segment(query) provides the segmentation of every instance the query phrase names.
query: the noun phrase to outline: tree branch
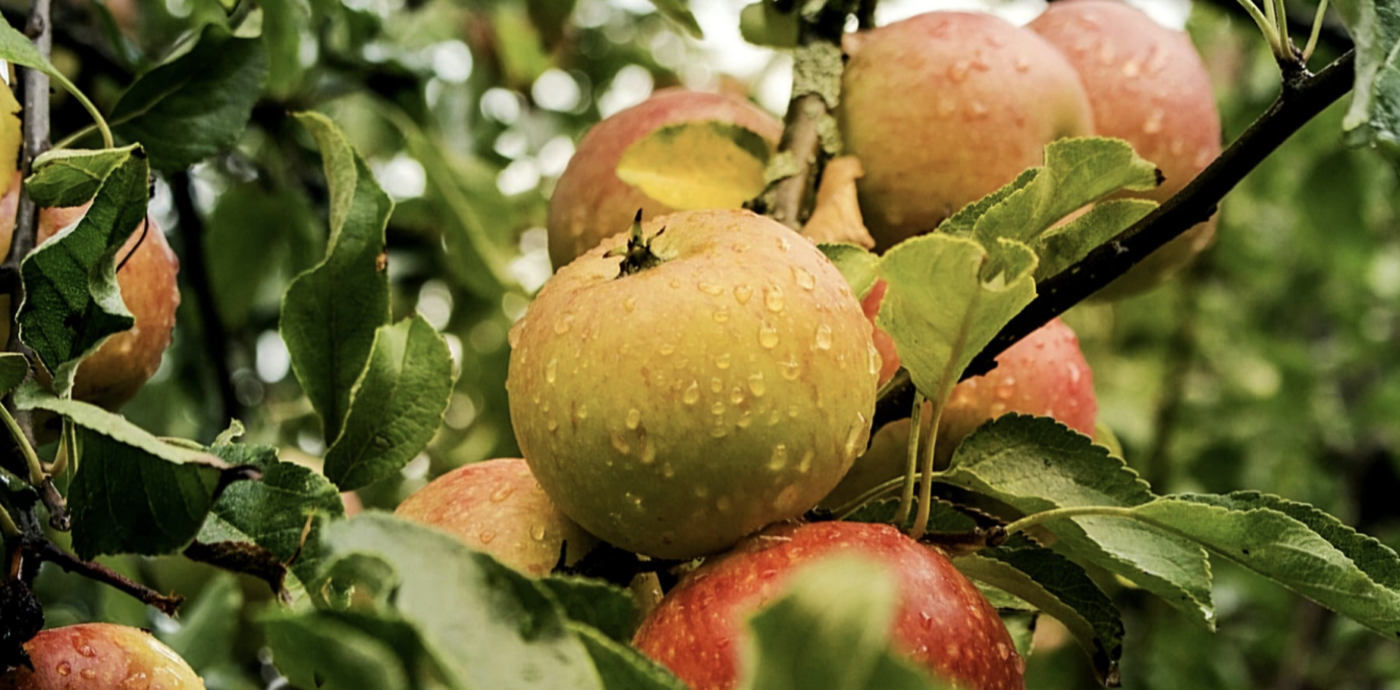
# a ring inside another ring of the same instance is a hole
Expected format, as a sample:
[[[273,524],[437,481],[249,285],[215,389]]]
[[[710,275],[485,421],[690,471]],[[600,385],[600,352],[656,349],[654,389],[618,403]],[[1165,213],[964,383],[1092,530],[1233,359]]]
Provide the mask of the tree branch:
[[[183,597],[176,595],[165,595],[132,580],[100,563],[84,561],[61,549],[44,537],[38,540],[26,539],[25,548],[38,558],[56,565],[67,572],[79,574],[86,578],[106,584],[160,610],[165,614],[173,616],[183,601]]]
[[[1254,123],[1213,162],[1179,192],[1154,211],[1065,270],[1037,284],[1037,297],[1004,327],[972,361],[962,375],[963,380],[986,373],[996,366],[995,358],[1012,345],[1112,282],[1159,248],[1211,216],[1220,202],[1240,181],[1305,124],[1349,91],[1354,80],[1354,53],[1349,51],[1317,75],[1307,74],[1285,81],[1279,97]],[[877,405],[874,428],[906,416],[914,392],[912,384],[886,386]]]

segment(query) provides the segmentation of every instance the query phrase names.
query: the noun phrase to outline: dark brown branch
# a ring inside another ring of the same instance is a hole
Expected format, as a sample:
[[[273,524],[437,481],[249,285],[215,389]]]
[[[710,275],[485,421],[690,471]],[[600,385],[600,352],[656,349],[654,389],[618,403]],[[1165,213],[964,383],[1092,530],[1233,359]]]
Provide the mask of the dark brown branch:
[[[174,615],[183,601],[183,597],[176,595],[165,595],[134,581],[99,563],[84,561],[58,547],[46,539],[36,541],[26,539],[26,549],[42,560],[52,563],[67,572],[75,573],[92,580],[106,584],[160,610],[168,615]]]
[[[180,172],[171,176],[170,183],[173,205],[178,217],[178,228],[185,247],[182,259],[188,269],[181,272],[194,294],[199,312],[207,358],[214,371],[221,407],[218,418],[223,419],[242,417],[243,410],[236,393],[228,353],[228,334],[215,301],[205,257],[205,230],[202,218],[194,205],[191,189],[191,180],[187,172]]]
[[[876,12],[878,0],[860,0],[857,8],[856,15],[858,22],[858,29],[865,30],[875,28],[876,24]]]
[[[1007,348],[1104,287],[1146,258],[1149,254],[1213,215],[1222,199],[1250,172],[1304,125],[1351,90],[1354,79],[1354,53],[1349,51],[1315,76],[1307,74],[1285,81],[1279,97],[1252,125],[1197,177],[1146,217],[1094,250],[1073,266],[1037,284],[1037,297],[1004,327],[972,361],[962,375],[962,380],[983,374],[995,368],[995,358]],[[912,403],[913,385],[886,386],[876,409],[875,429],[904,416]]]

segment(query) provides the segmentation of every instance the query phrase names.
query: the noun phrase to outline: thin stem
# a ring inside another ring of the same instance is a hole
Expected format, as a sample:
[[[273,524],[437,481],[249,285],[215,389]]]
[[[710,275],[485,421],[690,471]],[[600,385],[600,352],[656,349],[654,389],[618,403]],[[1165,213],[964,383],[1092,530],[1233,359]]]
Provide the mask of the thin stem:
[[[1263,13],[1269,25],[1277,31],[1279,24],[1276,12],[1276,4],[1275,0],[1262,0],[1264,7]],[[1250,6],[1254,5],[1253,0],[1247,0]]]
[[[42,464],[24,432],[9,411],[0,406],[0,418],[10,433],[25,459],[29,474],[29,480],[32,485],[38,486],[48,477],[43,469]]]
[[[1059,519],[1087,516],[1097,516],[1120,517],[1130,519],[1141,519],[1132,509],[1114,506],[1077,506],[1049,510],[1027,516],[1013,522],[1006,526],[1005,530],[1008,535],[1012,535],[1043,523]]]
[[[88,125],[71,134],[52,146],[52,148],[57,150],[66,149],[73,145],[77,141],[90,134],[97,129],[95,125]]]
[[[64,418],[60,439],[60,444],[54,462],[49,469],[49,476],[54,477],[62,476],[69,464],[70,458],[76,451],[71,437],[72,429],[71,421]]]
[[[1250,0],[1238,0],[1239,4],[1244,8],[1264,35],[1270,46],[1271,50],[1275,55],[1279,55],[1279,40],[1278,33],[1273,20],[1272,0],[1264,0],[1268,13],[1268,17]]]
[[[1302,54],[1302,60],[1305,64],[1308,61],[1316,47],[1322,31],[1326,11],[1328,7],[1328,0],[1320,0],[1314,19],[1308,40]]]
[[[25,546],[40,559],[52,563],[67,572],[79,574],[89,579],[106,584],[160,610],[168,615],[175,615],[184,598],[176,595],[165,595],[134,581],[99,563],[84,561],[59,548],[46,538],[36,543],[30,542]]]
[[[831,512],[837,521],[844,520],[848,518],[866,504],[898,489],[905,483],[905,476],[899,476],[883,482],[860,494],[854,498]]]
[[[911,425],[908,443],[906,470],[902,479],[903,487],[899,507],[896,514],[895,525],[904,525],[909,515],[913,499],[915,479],[916,475],[919,443],[923,421],[922,409],[925,398],[922,394],[916,390],[913,395],[913,407],[910,415]]]
[[[935,454],[940,418],[947,401],[947,396],[943,395],[938,402],[934,402],[930,423],[930,434],[923,450],[918,510],[910,536],[916,540],[922,537],[926,531],[931,508],[931,487],[933,482]]]
[[[3,505],[0,505],[0,535],[3,535],[6,539],[22,536],[22,534],[15,522]]]
[[[101,134],[105,148],[114,148],[114,137],[105,119],[98,108],[72,83],[60,73],[55,70],[52,76],[56,79],[61,86],[73,96],[92,117],[95,125]]]

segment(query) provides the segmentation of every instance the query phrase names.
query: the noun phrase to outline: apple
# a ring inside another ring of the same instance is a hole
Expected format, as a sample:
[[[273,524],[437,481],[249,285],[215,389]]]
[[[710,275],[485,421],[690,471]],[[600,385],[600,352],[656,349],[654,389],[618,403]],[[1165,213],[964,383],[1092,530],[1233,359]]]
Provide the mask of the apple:
[[[1083,80],[1099,135],[1122,138],[1132,144],[1140,155],[1158,165],[1166,181],[1155,190],[1134,195],[1162,202],[1176,194],[1219,155],[1221,148],[1220,118],[1207,70],[1187,34],[1162,26],[1129,4],[1108,0],[1071,0],[1053,3],[1028,26],[1058,48]],[[1187,264],[1213,240],[1215,224],[1213,216],[1157,251],[1102,292],[1101,296],[1121,296],[1149,289]]]
[[[793,573],[806,563],[837,553],[856,553],[890,569],[899,587],[899,604],[891,635],[894,646],[919,664],[969,690],[1007,690],[1024,688],[1024,664],[994,608],[939,550],[914,541],[890,525],[843,522],[824,522],[801,525],[789,523],[772,526],[686,575],[641,624],[633,641],[639,650],[670,669],[694,690],[725,690],[735,687],[740,673],[737,649],[741,649],[745,618],[780,596]]]
[[[875,321],[882,301],[887,289],[887,282],[877,279],[867,294],[862,300],[863,312],[871,325],[873,343],[881,358],[881,366],[878,376],[878,385],[882,386],[892,378],[901,366],[899,358],[892,337],[886,332],[876,326]]]
[[[177,278],[179,262],[158,225],[148,216],[144,227],[138,227],[117,254],[117,280],[126,306],[136,320],[132,329],[112,336],[81,364],[76,375],[73,396],[114,411],[131,399],[158,369],[164,352],[171,342],[176,313],[180,300]],[[79,222],[86,212],[88,205],[74,207],[41,209],[36,237],[37,243],[43,243],[60,231]],[[15,215],[19,186],[18,180],[0,201],[0,245],[7,255],[15,227]]]
[[[591,533],[619,547],[659,558],[686,559],[718,551],[771,523],[800,515],[834,488],[866,443],[873,413],[879,362],[860,303],[836,268],[814,245],[776,221],[745,210],[686,211],[651,220],[630,242],[621,234],[556,272],[511,332],[512,353],[507,380],[511,418],[521,450],[542,487],[562,510]],[[619,259],[613,249],[627,243],[627,258]]]
[[[551,261],[556,268],[567,264],[605,239],[626,230],[638,210],[642,210],[644,220],[676,210],[620,180],[614,171],[629,146],[657,129],[684,122],[714,120],[740,125],[755,132],[776,146],[782,132],[782,123],[748,101],[733,95],[669,89],[658,92],[642,103],[614,114],[593,126],[581,140],[565,171],[560,177],[550,198],[547,226]]]
[[[153,690],[202,690],[206,687],[201,679],[180,656],[145,630],[107,623],[89,623],[42,631],[23,646],[33,665],[33,670],[23,667],[0,675],[0,690],[68,690],[76,688],[107,689],[127,688]]]
[[[946,466],[958,444],[979,426],[1004,414],[1012,412],[1051,417],[1085,435],[1094,436],[1098,404],[1093,389],[1093,376],[1073,330],[1057,318],[1010,347],[997,357],[998,366],[987,374],[966,380],[955,386],[941,416],[935,448],[936,466]],[[841,483],[821,504],[836,509],[878,485],[905,474],[910,421],[905,419],[888,424],[877,431],[868,450],[857,461]]]
[[[512,568],[533,576],[546,576],[563,559],[565,564],[574,564],[597,544],[597,540],[558,510],[540,487],[523,459],[496,459],[466,465],[440,476],[401,503],[395,511],[396,515],[443,529],[474,549],[488,553]]]
[[[846,151],[860,158],[865,174],[858,184],[861,211],[878,248],[887,248],[906,238],[929,231],[959,209],[1012,181],[1024,169],[1041,164],[1044,144],[1061,137],[1093,135],[1093,117],[1079,77],[1060,53],[1040,36],[987,14],[960,12],[930,12],[869,31],[846,34],[844,48],[849,57],[843,76],[843,90],[837,115]]]

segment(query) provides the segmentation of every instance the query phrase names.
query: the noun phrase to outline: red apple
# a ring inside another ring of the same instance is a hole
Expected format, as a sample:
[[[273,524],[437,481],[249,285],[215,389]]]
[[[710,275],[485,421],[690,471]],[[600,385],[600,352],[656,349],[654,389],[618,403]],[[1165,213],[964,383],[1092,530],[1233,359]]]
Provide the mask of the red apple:
[[[936,674],[973,690],[1007,690],[1024,688],[1024,664],[993,607],[941,552],[912,540],[889,525],[839,522],[777,525],[741,542],[733,551],[713,559],[684,577],[642,623],[633,641],[642,652],[666,666],[694,690],[726,690],[734,687],[740,674],[738,655],[746,617],[781,595],[793,572],[806,563],[836,553],[858,554],[889,568],[899,586],[899,604],[891,635],[895,647]]]
[[[638,210],[643,210],[643,220],[673,212],[673,208],[654,199],[618,178],[615,171],[623,154],[631,145],[657,129],[685,122],[713,120],[740,125],[755,132],[776,146],[783,126],[773,117],[744,99],[732,95],[669,89],[658,92],[644,102],[610,116],[592,127],[579,143],[576,151],[557,183],[550,200],[548,219],[549,253],[555,268],[564,266],[605,239],[627,230]]]
[[[445,530],[473,548],[490,554],[507,565],[533,576],[547,575],[559,561],[562,553],[566,564],[573,564],[597,544],[597,540],[558,510],[536,481],[523,459],[496,459],[463,466],[439,477],[401,503],[395,511],[397,515]]]
[[[33,664],[33,670],[22,668],[0,675],[0,690],[137,690],[203,690],[205,685],[184,660],[145,630],[115,624],[89,623],[42,631],[23,646]]]
[[[1166,179],[1156,190],[1134,195],[1161,202],[1176,194],[1221,152],[1220,118],[1207,70],[1187,34],[1161,26],[1137,8],[1112,0],[1072,0],[1054,3],[1028,26],[1061,51],[1083,80],[1099,135],[1128,140],[1141,156],[1157,165]],[[1214,216],[1163,247],[1099,294],[1107,296],[1124,295],[1150,288],[1191,261],[1214,238]]]

